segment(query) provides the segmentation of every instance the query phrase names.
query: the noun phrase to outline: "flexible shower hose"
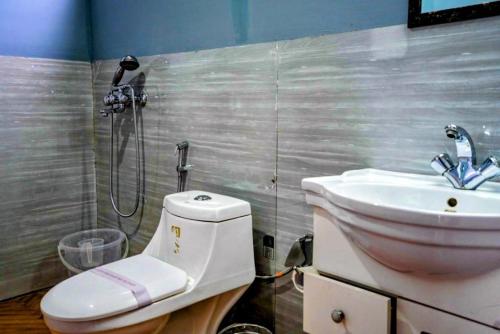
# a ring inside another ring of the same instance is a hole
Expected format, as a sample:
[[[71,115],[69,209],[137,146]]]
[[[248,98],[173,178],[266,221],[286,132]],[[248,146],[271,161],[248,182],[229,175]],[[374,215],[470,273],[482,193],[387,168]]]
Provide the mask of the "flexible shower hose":
[[[110,129],[111,135],[110,144],[110,148],[109,181],[109,193],[113,209],[120,216],[125,218],[130,217],[136,213],[139,205],[140,195],[140,165],[139,142],[139,138],[138,131],[136,110],[135,95],[134,89],[129,85],[122,86],[131,90],[132,104],[134,124],[135,135],[136,157],[136,197],[135,204],[133,210],[129,213],[122,213],[115,202],[113,192],[113,155],[114,121],[113,112],[111,112],[110,123]]]

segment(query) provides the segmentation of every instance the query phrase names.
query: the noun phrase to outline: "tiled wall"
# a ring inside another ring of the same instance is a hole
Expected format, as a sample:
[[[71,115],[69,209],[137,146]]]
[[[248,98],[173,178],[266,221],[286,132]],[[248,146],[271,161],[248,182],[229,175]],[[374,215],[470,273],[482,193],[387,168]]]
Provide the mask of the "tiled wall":
[[[471,22],[437,26],[410,31],[404,26],[398,26],[278,43],[279,64],[278,115],[278,187],[277,228],[278,262],[285,256],[290,243],[298,236],[312,229],[312,209],[305,204],[299,181],[305,177],[339,174],[347,170],[371,167],[395,171],[433,174],[428,161],[443,151],[455,156],[453,141],[446,137],[443,128],[450,123],[461,125],[470,131],[475,141],[480,162],[490,154],[500,157],[500,18],[493,18]],[[283,288],[276,296],[276,323],[280,333],[299,333],[301,297],[295,290]]]
[[[148,104],[139,114],[139,132],[144,151],[144,177],[141,181],[144,189],[144,202],[138,214],[129,219],[118,219],[119,223],[131,237],[132,252],[142,251],[156,229],[161,214],[163,196],[176,191],[177,182],[175,144],[184,140],[190,141],[189,163],[193,165],[187,189],[200,189],[237,197],[251,202],[255,237],[260,239],[264,233],[275,234],[276,218],[276,189],[273,182],[276,166],[276,89],[277,57],[275,44],[263,44],[249,47],[222,49],[140,58],[141,68],[123,80],[141,81],[140,70],[145,74],[145,86],[149,96]],[[116,227],[117,216],[113,212],[108,195],[109,185],[109,119],[100,117],[98,110],[102,105],[101,101],[108,88],[117,65],[117,60],[94,63],[94,68],[96,167],[97,171],[98,225]],[[129,211],[135,199],[135,151],[133,143],[133,133],[132,113],[125,113],[114,119],[117,133],[115,152],[115,193],[122,211]],[[254,306],[247,312],[255,321],[264,319],[267,325],[272,326],[273,318],[274,295],[273,284],[264,283],[252,288],[247,295],[247,307],[256,303],[266,308],[256,313]],[[269,272],[274,269],[274,263],[257,256],[259,272]],[[116,147],[126,148],[118,152]]]
[[[83,229],[95,226],[96,218],[95,177],[92,137],[93,126],[92,111],[91,68],[89,63],[84,62],[0,56],[0,190],[0,300],[52,285],[65,278],[67,273],[57,257],[57,242],[65,235]]]
[[[500,153],[500,18],[479,20],[408,31],[404,25],[305,39],[205,51],[140,58],[150,100],[140,115],[140,133],[144,149],[144,204],[136,218],[118,220],[123,228],[131,233],[133,252],[141,251],[158,224],[163,196],[174,191],[176,184],[174,146],[177,141],[190,140],[191,146],[189,160],[194,166],[188,185],[189,189],[203,189],[239,197],[251,201],[254,218],[256,261],[259,273],[281,269],[287,251],[294,239],[312,229],[311,210],[305,204],[299,183],[303,177],[338,174],[350,169],[370,167],[407,172],[432,173],[427,163],[435,154],[446,151],[453,155],[453,143],[444,136],[443,127],[452,121],[469,129],[476,140],[479,157]],[[254,321],[275,328],[276,333],[287,334],[301,333],[302,299],[285,278],[275,284],[257,282],[238,306],[231,320]],[[98,110],[117,64],[116,60],[95,62],[94,68],[96,168],[99,226],[116,226],[117,216],[112,212],[108,196],[108,119],[100,118]],[[115,119],[119,151],[116,180],[121,208],[130,208],[134,198],[135,185],[133,133],[130,112]],[[261,237],[266,233],[277,236],[277,263],[263,259]],[[137,70],[124,80],[143,81]],[[272,181],[276,172],[277,184]]]

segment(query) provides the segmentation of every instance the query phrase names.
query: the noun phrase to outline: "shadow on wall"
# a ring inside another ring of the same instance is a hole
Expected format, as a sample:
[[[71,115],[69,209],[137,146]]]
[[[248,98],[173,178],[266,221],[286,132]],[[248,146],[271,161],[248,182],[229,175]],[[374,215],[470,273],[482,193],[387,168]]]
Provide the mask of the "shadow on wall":
[[[231,13],[235,38],[236,43],[244,43],[248,41],[249,17],[249,5],[248,0],[232,0],[231,5]]]
[[[88,151],[85,149],[81,149],[81,174],[83,178],[82,185],[81,205],[80,216],[80,230],[84,230],[97,228],[96,213],[96,205],[95,184],[95,169],[87,167],[86,159],[88,159]],[[92,139],[93,128],[90,128],[87,137]],[[81,142],[81,138],[77,139]],[[92,145],[91,141],[89,145]]]
[[[245,293],[227,314],[219,327],[220,330],[232,324],[239,323],[248,323],[260,325],[269,329],[274,333],[275,329],[274,319],[268,315],[275,313],[275,298],[274,294],[275,282],[270,281],[255,280]]]

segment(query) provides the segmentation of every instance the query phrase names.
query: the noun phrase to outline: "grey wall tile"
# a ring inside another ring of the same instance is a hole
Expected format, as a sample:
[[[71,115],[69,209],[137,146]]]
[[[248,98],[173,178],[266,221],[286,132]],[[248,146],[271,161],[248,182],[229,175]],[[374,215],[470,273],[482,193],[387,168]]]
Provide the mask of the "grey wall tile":
[[[97,62],[94,67],[96,165],[98,206],[98,223],[100,227],[117,227],[119,223],[127,232],[133,232],[138,226],[137,233],[129,233],[133,252],[140,252],[149,241],[158,224],[162,208],[163,196],[176,191],[177,178],[176,169],[177,158],[174,154],[175,144],[183,140],[190,141],[189,162],[194,168],[189,174],[188,189],[198,189],[220,193],[250,201],[252,208],[256,256],[258,271],[268,273],[274,271],[274,262],[265,260],[261,255],[261,240],[264,233],[275,235],[276,205],[276,190],[272,181],[276,167],[276,49],[274,44],[269,44],[140,58],[141,68],[133,73],[128,73],[123,82],[131,81],[143,71],[146,79],[145,88],[149,94],[149,102],[140,115],[140,134],[144,154],[143,201],[138,215],[128,219],[119,219],[112,209],[108,195],[109,169],[109,120],[99,117],[98,110],[102,105],[100,101],[108,89],[117,61]],[[117,147],[125,148],[115,159],[115,193],[123,210],[127,211],[132,206],[135,194],[135,154],[131,113],[127,112],[114,119],[118,130],[113,153],[117,154]],[[245,297],[245,310],[252,304],[253,314],[258,314],[256,321],[273,326],[274,286],[267,284],[256,284]],[[232,319],[242,318],[237,313]]]
[[[283,260],[293,239],[312,229],[311,209],[306,205],[300,186],[301,179],[305,177],[339,174],[347,170],[369,167],[397,171],[432,174],[428,161],[435,155],[445,151],[454,155],[454,143],[446,137],[442,127],[452,122],[469,129],[476,142],[479,156],[482,160],[489,154],[500,156],[500,19],[492,18],[463,23],[438,26],[410,31],[404,26],[398,26],[278,43],[279,64],[278,115],[278,201],[277,222],[278,266]],[[276,333],[301,333],[301,297],[290,287],[278,289],[276,299]]]
[[[274,262],[265,260],[260,252],[262,234],[277,234],[277,265],[280,270],[291,242],[312,229],[311,209],[304,202],[300,182],[303,177],[338,174],[350,169],[372,167],[405,172],[432,173],[427,164],[434,154],[445,151],[453,155],[453,143],[444,137],[443,126],[453,121],[468,128],[476,140],[479,155],[500,154],[500,118],[500,46],[498,17],[462,23],[430,27],[411,31],[399,26],[283,42],[232,48],[140,58],[150,100],[140,115],[140,133],[144,151],[143,203],[139,215],[131,219],[118,219],[111,209],[108,194],[109,121],[98,116],[102,97],[108,88],[118,60],[94,63],[95,130],[99,226],[117,226],[118,222],[131,233],[133,253],[141,251],[155,230],[160,216],[163,195],[175,192],[176,181],[174,147],[176,142],[187,139],[192,143],[189,160],[194,166],[187,188],[214,191],[249,200],[254,214],[254,239],[258,271],[274,272]],[[226,321],[255,321],[271,326],[275,315],[276,333],[302,333],[302,296],[293,289],[289,281],[282,279],[276,284],[257,283],[237,306],[235,311]],[[135,187],[133,134],[130,113],[118,117],[115,121],[119,129],[116,139],[121,150],[116,176],[121,206],[128,209],[133,202]],[[277,191],[271,181],[277,167],[278,185]],[[138,71],[126,75],[125,81],[137,79]]]
[[[89,63],[81,62],[0,56],[0,112],[2,119],[0,126],[0,209],[2,213],[0,221],[0,300],[52,285],[66,277],[66,273],[57,256],[57,243],[66,234],[95,226],[96,212],[94,158],[92,146],[93,121],[92,114],[91,68]]]
[[[68,233],[91,227],[122,227],[131,237],[133,253],[141,252],[154,232],[159,220],[164,195],[175,191],[177,179],[174,152],[175,142],[189,140],[191,144],[189,161],[195,166],[189,177],[188,188],[218,192],[250,201],[254,218],[254,240],[258,272],[269,273],[281,268],[288,249],[295,239],[312,229],[311,209],[305,204],[300,184],[303,177],[338,174],[350,169],[371,167],[404,172],[432,173],[427,161],[440,151],[454,154],[453,143],[444,136],[442,127],[451,122],[467,127],[475,138],[480,159],[500,151],[500,18],[491,18],[461,23],[429,27],[411,31],[399,26],[283,42],[140,58],[141,70],[126,75],[124,81],[140,82],[140,71],[145,75],[145,88],[151,97],[147,105],[139,114],[143,175],[141,182],[143,193],[139,214],[131,219],[118,219],[111,209],[108,194],[109,119],[102,119],[98,113],[118,60],[97,62],[92,67],[93,88],[88,63],[7,57],[0,57],[0,110],[3,120],[0,126],[0,196],[3,215],[0,219],[0,299],[54,284],[66,275],[55,250],[58,240]],[[276,328],[276,333],[302,333],[302,297],[286,279],[276,283],[256,282],[225,321],[252,321]],[[135,153],[131,113],[116,116],[115,159],[115,193],[125,211],[133,204],[135,188]],[[263,258],[261,241],[264,234],[277,236],[277,263]],[[277,169],[278,187],[271,181]],[[92,88],[94,92],[94,114],[92,110]]]

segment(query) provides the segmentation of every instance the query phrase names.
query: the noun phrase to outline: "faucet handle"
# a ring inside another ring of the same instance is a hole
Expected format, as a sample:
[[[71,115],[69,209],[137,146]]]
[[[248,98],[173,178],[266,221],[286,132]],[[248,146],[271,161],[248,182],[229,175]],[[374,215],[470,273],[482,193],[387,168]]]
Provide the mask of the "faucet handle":
[[[481,165],[478,171],[487,179],[492,178],[500,174],[500,164],[497,159],[493,156],[489,156]]]
[[[446,172],[455,167],[451,157],[447,154],[445,152],[434,157],[431,161],[431,166],[438,174],[442,175]]]

